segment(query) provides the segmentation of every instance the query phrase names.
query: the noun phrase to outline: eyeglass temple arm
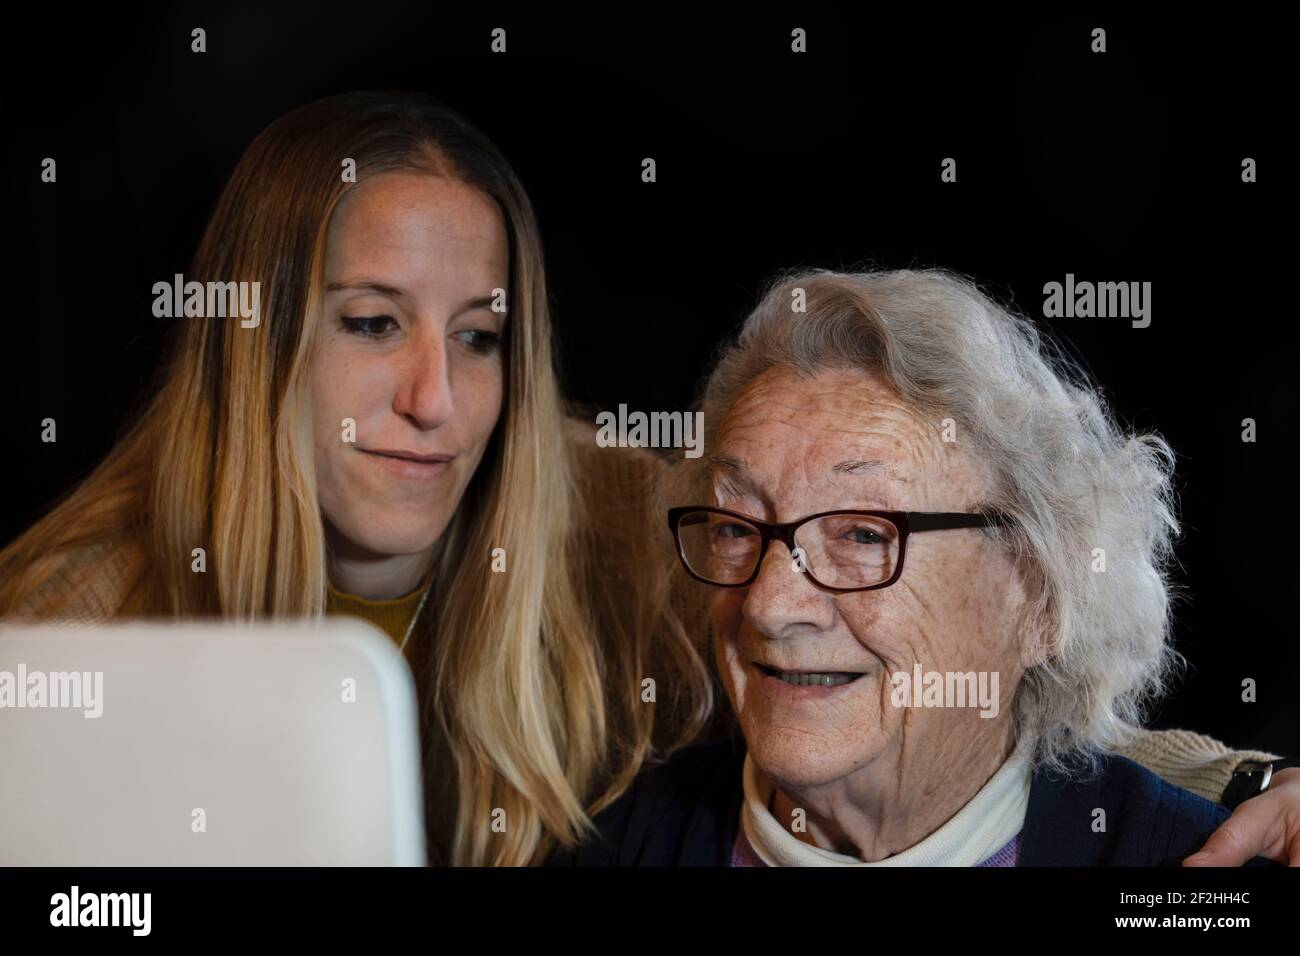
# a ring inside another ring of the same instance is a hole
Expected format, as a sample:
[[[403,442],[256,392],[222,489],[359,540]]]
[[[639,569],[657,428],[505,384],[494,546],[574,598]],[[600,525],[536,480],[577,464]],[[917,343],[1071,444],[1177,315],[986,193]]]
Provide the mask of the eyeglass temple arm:
[[[909,530],[915,532],[964,528],[980,528],[994,526],[1010,526],[1011,518],[1002,512],[991,511],[980,513],[946,513],[912,512],[907,513]]]

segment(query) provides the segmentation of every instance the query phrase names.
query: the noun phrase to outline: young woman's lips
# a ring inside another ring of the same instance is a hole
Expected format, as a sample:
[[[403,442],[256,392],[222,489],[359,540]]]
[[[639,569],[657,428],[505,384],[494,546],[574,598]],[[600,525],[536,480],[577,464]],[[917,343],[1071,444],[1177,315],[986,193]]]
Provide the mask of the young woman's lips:
[[[411,481],[430,481],[436,479],[447,471],[454,456],[448,455],[420,455],[416,453],[397,450],[377,449],[357,449],[366,454],[380,466],[396,477]]]
[[[846,671],[806,669],[784,670],[753,662],[752,667],[759,677],[758,685],[764,692],[786,696],[796,699],[816,699],[844,693],[854,686],[864,675],[865,671]]]

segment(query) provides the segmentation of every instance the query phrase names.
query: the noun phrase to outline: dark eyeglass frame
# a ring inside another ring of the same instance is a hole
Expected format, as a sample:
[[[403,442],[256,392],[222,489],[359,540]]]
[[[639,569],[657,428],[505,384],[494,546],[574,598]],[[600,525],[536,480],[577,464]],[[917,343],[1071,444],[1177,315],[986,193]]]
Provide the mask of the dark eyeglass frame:
[[[795,532],[805,524],[821,518],[843,515],[882,518],[892,523],[898,530],[898,561],[892,576],[884,582],[865,586],[844,588],[831,586],[818,581],[810,567],[802,571],[819,589],[834,593],[849,593],[881,589],[898,582],[904,568],[907,540],[910,534],[928,531],[971,528],[1010,527],[1014,522],[1010,516],[997,510],[973,513],[884,511],[880,510],[835,510],[817,513],[787,523],[771,523],[731,510],[707,506],[683,506],[669,509],[667,515],[680,561],[689,575],[696,580],[715,587],[738,588],[751,586],[759,574],[772,540],[780,540],[792,554],[798,546],[794,539]],[[704,577],[694,571],[687,560],[680,535],[680,520],[687,514],[699,512],[718,514],[738,519],[758,529],[761,537],[760,548],[753,572],[745,581],[732,584],[722,584]]]

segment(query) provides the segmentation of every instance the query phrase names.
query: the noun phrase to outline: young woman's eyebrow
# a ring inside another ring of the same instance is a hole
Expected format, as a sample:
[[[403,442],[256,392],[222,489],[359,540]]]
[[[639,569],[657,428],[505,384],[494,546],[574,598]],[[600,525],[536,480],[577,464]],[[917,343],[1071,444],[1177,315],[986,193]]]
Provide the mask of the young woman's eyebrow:
[[[402,299],[408,295],[405,291],[397,287],[370,279],[358,279],[327,283],[326,292],[341,291],[372,291],[394,299]],[[494,301],[493,295],[484,295],[468,299],[459,304],[452,313],[453,317],[481,308],[490,308]]]
[[[483,308],[490,308],[495,300],[490,294],[469,299],[461,303],[453,312],[453,317],[458,316],[466,312],[472,311]]]
[[[349,290],[369,290],[393,298],[401,298],[406,296],[406,292],[394,286],[368,279],[351,280],[327,283],[326,292]]]

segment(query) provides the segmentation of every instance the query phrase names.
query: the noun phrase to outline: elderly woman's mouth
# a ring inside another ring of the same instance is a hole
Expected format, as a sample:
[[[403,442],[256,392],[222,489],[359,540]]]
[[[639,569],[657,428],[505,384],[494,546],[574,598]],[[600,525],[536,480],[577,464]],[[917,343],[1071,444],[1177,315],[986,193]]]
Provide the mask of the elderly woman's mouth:
[[[793,686],[827,687],[836,687],[849,684],[862,677],[864,672],[793,670],[783,670],[755,662],[755,667],[765,676]]]

